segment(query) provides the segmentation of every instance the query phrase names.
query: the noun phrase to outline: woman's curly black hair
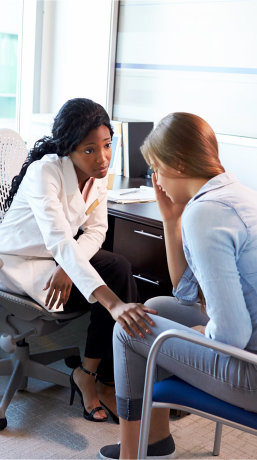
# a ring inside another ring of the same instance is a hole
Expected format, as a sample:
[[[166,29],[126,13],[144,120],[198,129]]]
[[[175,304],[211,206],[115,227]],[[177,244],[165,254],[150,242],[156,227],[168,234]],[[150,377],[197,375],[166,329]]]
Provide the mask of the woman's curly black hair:
[[[99,104],[89,99],[83,98],[76,98],[67,101],[61,108],[54,120],[52,131],[52,136],[46,136],[38,140],[30,151],[26,160],[23,164],[20,173],[13,178],[9,194],[5,202],[5,212],[9,208],[15,195],[16,194],[29,165],[35,161],[40,159],[46,154],[56,154],[61,157],[66,156],[75,150],[76,148],[83,140],[88,135],[90,131],[104,125],[110,130],[111,139],[113,135],[113,130],[111,126],[109,116],[103,107]]]

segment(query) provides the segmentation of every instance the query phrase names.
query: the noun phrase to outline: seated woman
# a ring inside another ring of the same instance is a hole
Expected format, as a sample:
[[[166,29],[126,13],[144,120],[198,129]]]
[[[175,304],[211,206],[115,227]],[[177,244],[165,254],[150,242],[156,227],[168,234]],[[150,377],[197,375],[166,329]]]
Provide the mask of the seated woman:
[[[107,173],[112,152],[111,143],[113,132],[108,115],[102,106],[88,99],[76,98],[65,103],[55,118],[51,137],[45,137],[37,142],[22,167],[20,174],[13,179],[12,186],[6,204],[6,214],[0,226],[0,256],[4,263],[0,273],[0,287],[5,290],[23,295],[28,295],[51,311],[92,310],[82,365],[74,370],[71,376],[71,403],[73,402],[74,392],[78,393],[84,407],[84,417],[89,420],[99,422],[107,420],[106,413],[101,406],[97,392],[95,379],[108,362],[112,363],[112,334],[114,322],[119,321],[128,332],[128,323],[135,320],[146,330],[152,322],[145,312],[152,311],[137,302],[137,292],[130,265],[123,257],[100,249],[105,237],[107,226]]]
[[[174,289],[174,297],[157,297],[146,302],[147,306],[156,309],[160,315],[155,318],[156,326],[151,328],[153,333],[142,338],[137,336],[131,337],[117,324],[114,329],[114,366],[117,406],[121,428],[121,444],[102,447],[100,453],[102,458],[137,458],[137,452],[146,360],[151,344],[159,333],[172,328],[192,331],[231,345],[257,353],[257,192],[243,186],[231,173],[226,173],[219,160],[217,140],[213,131],[206,121],[195,115],[187,113],[174,113],[165,117],[148,137],[142,148],[143,155],[154,171],[153,182],[159,207],[162,214],[169,271]],[[227,402],[257,413],[257,368],[253,365],[204,347],[177,339],[170,339],[164,343],[158,356],[157,381],[173,374],[194,386]],[[172,456],[176,447],[169,431],[169,409],[153,409],[148,450],[148,456]],[[201,309],[199,297],[205,298],[206,312]]]

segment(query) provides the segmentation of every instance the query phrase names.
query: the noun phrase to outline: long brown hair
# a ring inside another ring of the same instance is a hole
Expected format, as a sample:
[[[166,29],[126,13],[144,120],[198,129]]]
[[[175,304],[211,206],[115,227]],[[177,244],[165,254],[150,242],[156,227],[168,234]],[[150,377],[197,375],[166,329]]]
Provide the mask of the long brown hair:
[[[156,158],[174,169],[182,169],[183,173],[191,177],[200,177],[209,179],[225,171],[220,162],[218,150],[218,143],[214,132],[208,123],[200,117],[190,113],[180,112],[176,112],[168,115],[161,120],[153,131],[149,134],[141,148],[142,153],[147,163],[151,164],[152,159]]]
[[[217,139],[214,132],[208,123],[200,117],[190,113],[180,112],[176,112],[168,115],[161,120],[153,131],[149,134],[141,148],[142,153],[146,161],[150,166],[153,162],[158,164],[158,160],[167,165],[177,170],[181,170],[186,175],[190,177],[204,178],[209,179],[225,171],[220,162],[219,156]],[[200,286],[198,286],[198,290],[202,311],[205,311],[205,299]]]

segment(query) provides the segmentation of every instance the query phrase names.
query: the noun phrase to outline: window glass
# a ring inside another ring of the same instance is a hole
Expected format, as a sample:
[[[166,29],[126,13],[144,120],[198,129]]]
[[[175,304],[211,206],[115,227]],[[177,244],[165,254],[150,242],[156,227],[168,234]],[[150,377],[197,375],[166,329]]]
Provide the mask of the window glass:
[[[114,110],[113,115],[115,119],[150,120],[158,121],[169,112],[182,111],[195,113],[206,119],[218,133],[230,135],[257,138],[257,30],[256,26],[257,12],[257,0],[122,0],[120,6],[117,48]]]
[[[16,125],[17,90],[17,78],[18,56],[18,46],[19,12],[20,0],[1,0],[0,5],[0,127],[7,127],[15,129]]]

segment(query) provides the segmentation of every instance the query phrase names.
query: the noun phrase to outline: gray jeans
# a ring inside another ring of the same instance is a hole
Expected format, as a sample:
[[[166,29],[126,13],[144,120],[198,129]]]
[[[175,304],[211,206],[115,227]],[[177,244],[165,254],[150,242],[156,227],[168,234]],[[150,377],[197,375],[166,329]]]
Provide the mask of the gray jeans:
[[[196,387],[223,400],[249,410],[257,412],[257,366],[239,360],[207,348],[175,338],[167,340],[162,346],[157,360],[156,381],[166,378],[171,375],[175,375]],[[200,304],[188,305],[181,304],[173,297],[157,297],[149,300],[144,304],[158,311],[159,316],[151,315],[156,325],[151,328],[152,333],[142,338],[138,336],[130,337],[117,322],[115,326],[113,341],[115,383],[118,415],[126,420],[139,420],[141,416],[142,401],[145,375],[146,360],[150,347],[157,335],[166,330],[172,328],[185,330],[196,325],[205,325],[208,320],[207,315],[201,312]]]

